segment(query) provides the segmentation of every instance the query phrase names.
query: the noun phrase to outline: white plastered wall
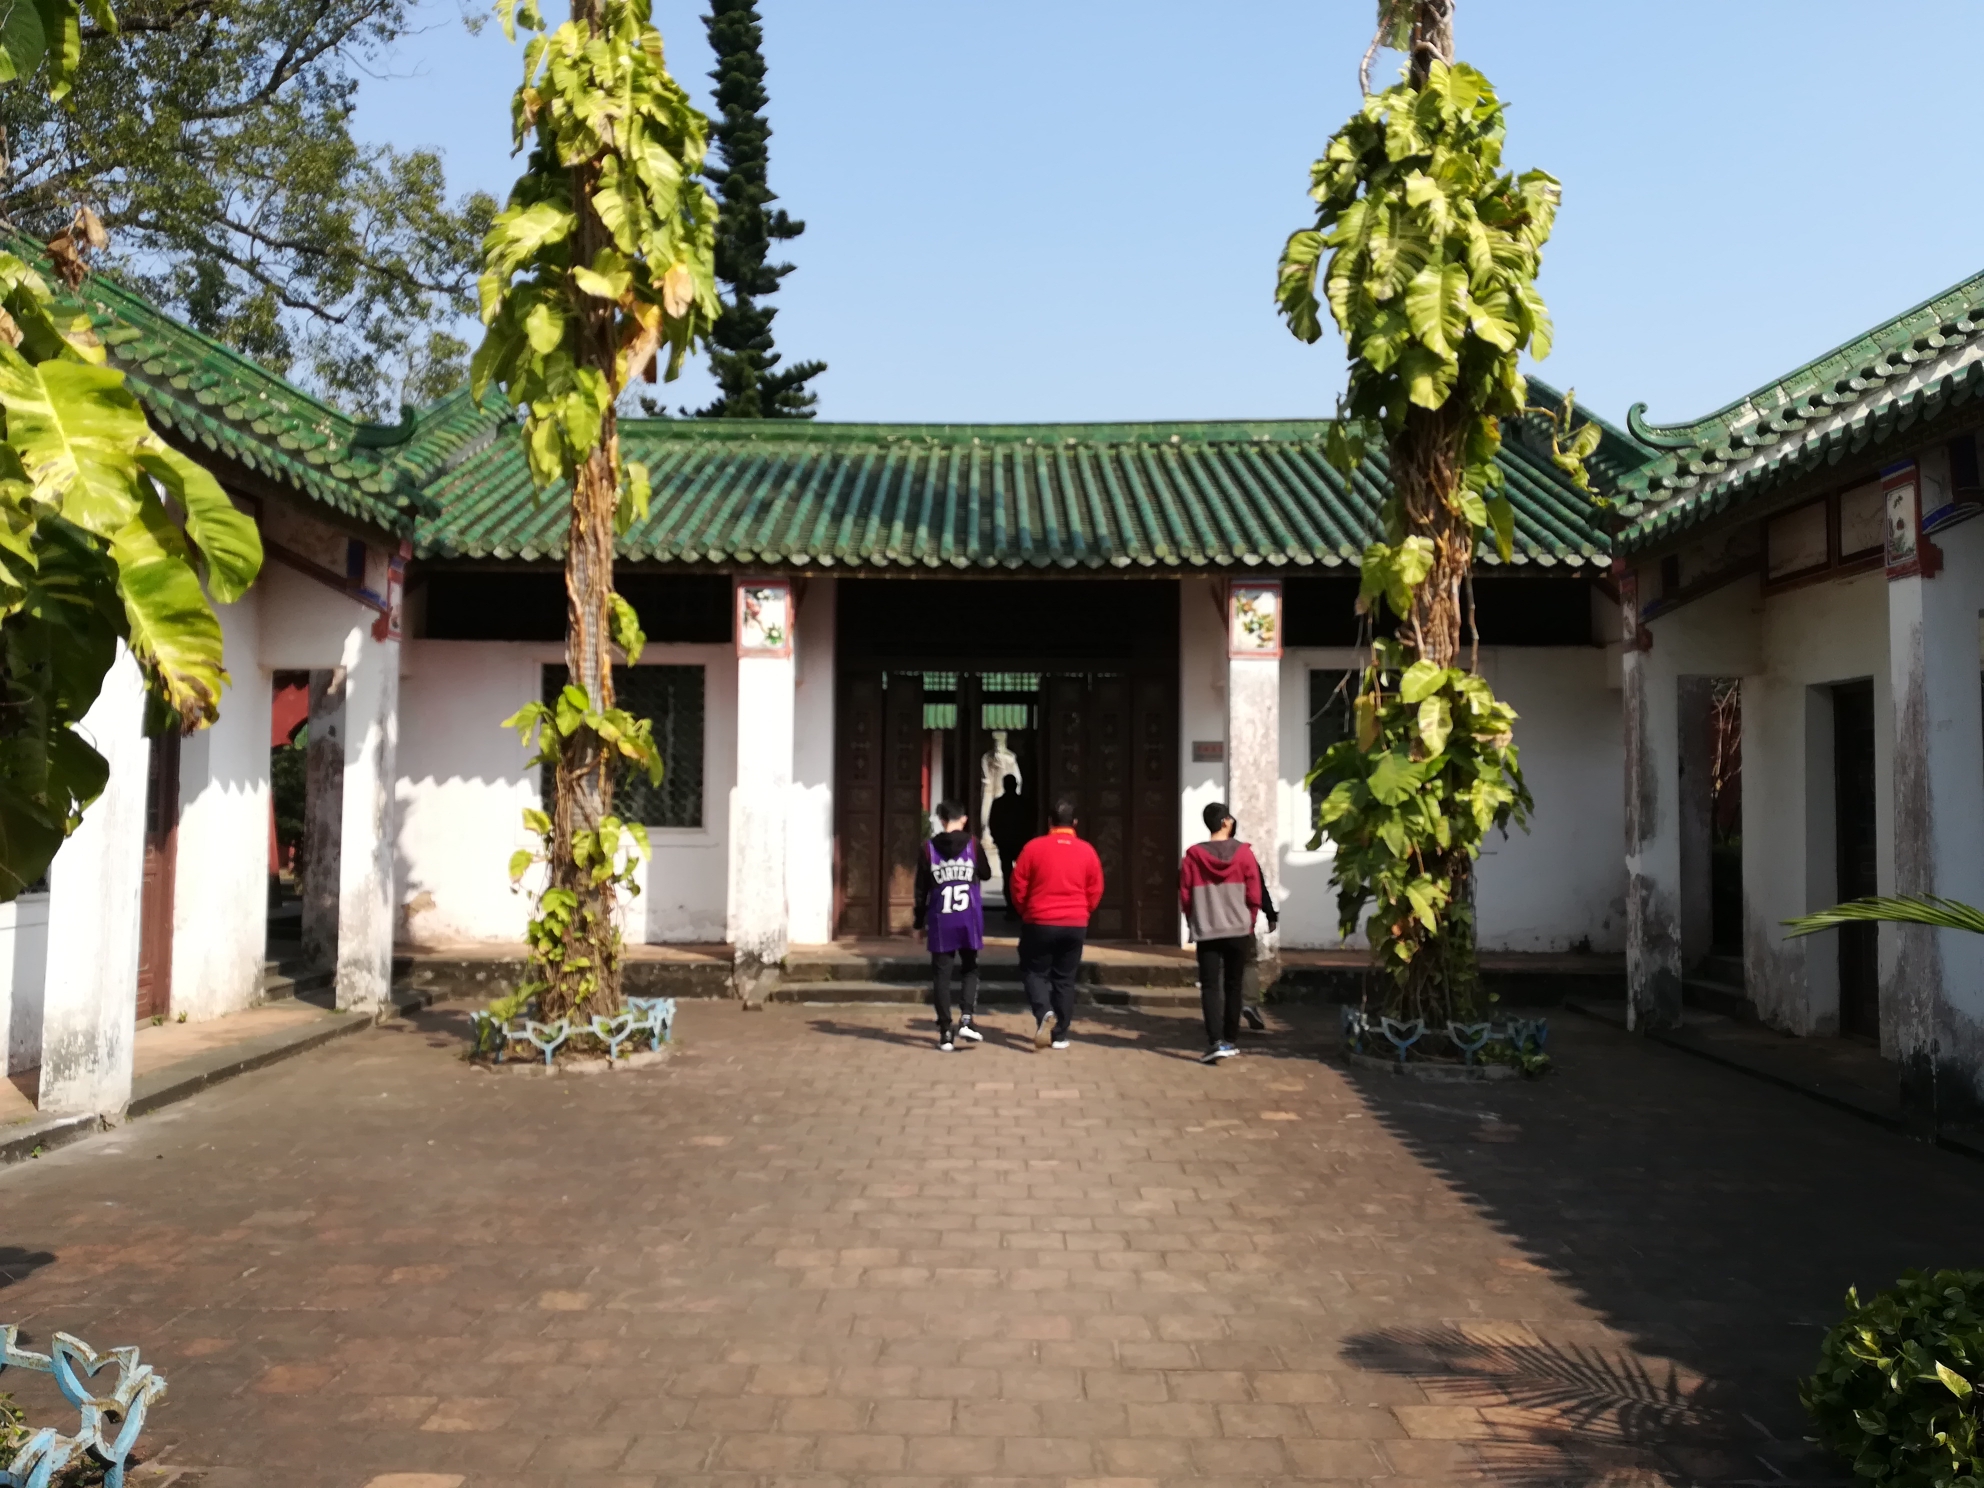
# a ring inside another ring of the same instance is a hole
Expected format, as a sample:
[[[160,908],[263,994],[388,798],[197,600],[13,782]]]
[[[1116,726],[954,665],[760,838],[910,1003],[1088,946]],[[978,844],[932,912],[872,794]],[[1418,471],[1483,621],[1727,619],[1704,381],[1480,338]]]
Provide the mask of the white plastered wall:
[[[788,856],[786,875],[790,941],[794,944],[820,944],[833,940],[834,878],[834,752],[835,744],[837,580],[813,577],[803,581],[793,633],[797,668],[791,796],[787,814]]]
[[[1888,667],[1886,578],[1876,572],[1783,592],[1760,600],[1760,670],[1744,679],[1742,694],[1742,812],[1745,990],[1765,1022],[1794,1034],[1835,1033],[1839,1026],[1836,934],[1787,940],[1781,921],[1831,905],[1836,899],[1830,686],[1871,677],[1875,712],[1876,822],[1880,890],[1890,892],[1893,881],[1892,837],[1893,707]],[[1755,595],[1754,580],[1741,587]]]
[[[529,917],[529,895],[512,891],[507,869],[515,850],[537,846],[522,824],[523,810],[541,805],[537,770],[526,768],[527,751],[501,722],[541,694],[541,667],[564,661],[562,646],[543,643],[413,640],[405,642],[401,684],[395,901],[402,938],[422,946],[521,940]],[[640,664],[700,665],[705,670],[703,827],[649,829],[654,856],[638,871],[643,893],[632,905],[625,933],[632,943],[723,941],[728,911],[728,834],[726,806],[736,775],[736,661],[731,646],[649,644]]]
[[[231,685],[224,691],[216,724],[181,741],[180,816],[176,839],[171,982],[171,1011],[197,1021],[244,1009],[259,1001],[266,946],[266,904],[270,822],[271,672],[263,666],[261,625],[266,593],[280,606],[287,585],[258,585],[234,605],[217,605]]]
[[[1624,875],[1621,861],[1623,752],[1619,689],[1608,680],[1606,654],[1598,647],[1483,648],[1480,671],[1497,693],[1518,711],[1517,736],[1524,772],[1535,802],[1530,831],[1491,836],[1483,851],[1477,887],[1477,936],[1483,950],[1542,952],[1580,950],[1615,952],[1624,948]],[[1335,850],[1326,838],[1312,851],[1313,819],[1304,777],[1313,763],[1309,752],[1310,672],[1357,669],[1361,654],[1347,647],[1288,651],[1282,667],[1280,825],[1282,861],[1281,942],[1288,949],[1340,946],[1335,897],[1329,881]]]
[[[1223,760],[1194,762],[1194,743],[1215,743],[1228,747],[1226,635],[1221,581],[1212,578],[1188,577],[1180,581],[1179,756],[1180,804],[1180,842],[1188,845],[1204,838],[1203,808],[1224,796],[1228,768]],[[1182,915],[1179,922],[1180,944],[1188,942]],[[1286,705],[1281,716],[1286,727]]]
[[[0,906],[0,1057],[5,1061],[3,1074],[11,1074],[35,1067],[41,1059],[43,997],[45,988],[49,894],[41,892],[20,895],[16,900]]]

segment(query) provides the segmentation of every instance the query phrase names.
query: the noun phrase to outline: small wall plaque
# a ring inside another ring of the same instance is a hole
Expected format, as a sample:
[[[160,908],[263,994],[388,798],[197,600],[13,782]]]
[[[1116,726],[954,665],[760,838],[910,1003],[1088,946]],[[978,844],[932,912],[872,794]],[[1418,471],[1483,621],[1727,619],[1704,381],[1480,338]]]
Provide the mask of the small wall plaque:
[[[1923,532],[1920,472],[1912,459],[1884,467],[1881,482],[1886,510],[1886,575],[1891,580],[1912,576],[1931,577],[1940,569],[1941,552]]]
[[[1223,763],[1225,759],[1225,742],[1220,740],[1205,741],[1194,740],[1191,747],[1192,762],[1196,764],[1215,763]]]
[[[1282,587],[1279,581],[1236,580],[1228,588],[1229,657],[1273,659],[1282,656]]]
[[[736,624],[736,649],[740,657],[789,657],[792,653],[793,598],[791,580],[781,577],[739,577],[735,583]]]

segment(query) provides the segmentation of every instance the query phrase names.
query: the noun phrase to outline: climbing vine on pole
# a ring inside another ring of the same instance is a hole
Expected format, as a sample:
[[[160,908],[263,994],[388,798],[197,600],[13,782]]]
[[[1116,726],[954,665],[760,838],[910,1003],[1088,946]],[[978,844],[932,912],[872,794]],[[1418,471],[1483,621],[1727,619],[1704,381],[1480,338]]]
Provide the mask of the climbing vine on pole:
[[[1276,300],[1291,331],[1307,343],[1320,339],[1325,306],[1349,348],[1349,379],[1326,453],[1348,475],[1377,447],[1386,453],[1391,486],[1381,511],[1382,537],[1363,553],[1358,607],[1372,638],[1354,709],[1354,736],[1326,752],[1310,778],[1327,787],[1318,826],[1337,843],[1334,875],[1343,932],[1349,935],[1369,906],[1372,949],[1392,981],[1388,1011],[1440,1027],[1473,1011],[1472,866],[1489,831],[1525,824],[1531,804],[1512,737],[1516,716],[1461,659],[1463,620],[1471,615],[1471,575],[1476,545],[1491,540],[1506,561],[1515,523],[1497,461],[1504,419],[1531,414],[1519,354],[1547,355],[1551,322],[1534,285],[1559,198],[1558,182],[1540,170],[1517,175],[1502,170],[1503,108],[1487,78],[1452,57],[1451,0],[1381,0],[1378,45],[1407,50],[1410,66],[1398,84],[1369,94],[1311,169],[1316,224],[1290,235],[1280,263]],[[1582,489],[1598,426],[1568,431],[1568,398],[1561,425],[1552,417],[1554,461]]]
[[[571,507],[566,557],[568,683],[553,703],[532,703],[508,721],[555,771],[554,809],[525,816],[543,849],[518,851],[510,867],[516,880],[542,859],[548,874],[530,930],[533,993],[546,1020],[619,1011],[621,940],[613,916],[619,894],[634,892],[633,864],[647,852],[645,831],[612,815],[614,778],[624,768],[643,768],[658,782],[662,766],[648,724],[614,705],[613,653],[636,662],[644,640],[633,607],[612,589],[616,538],[648,511],[648,472],[620,458],[615,403],[633,377],[674,376],[721,311],[713,276],[716,205],[696,176],[706,151],[707,122],[668,73],[647,0],[573,0],[570,20],[551,30],[533,0],[503,0],[497,10],[508,34],[531,32],[512,115],[516,146],[529,151],[526,168],[485,241],[479,290],[486,336],[471,365],[476,397],[495,387],[521,415],[530,471],[540,493],[564,483]]]

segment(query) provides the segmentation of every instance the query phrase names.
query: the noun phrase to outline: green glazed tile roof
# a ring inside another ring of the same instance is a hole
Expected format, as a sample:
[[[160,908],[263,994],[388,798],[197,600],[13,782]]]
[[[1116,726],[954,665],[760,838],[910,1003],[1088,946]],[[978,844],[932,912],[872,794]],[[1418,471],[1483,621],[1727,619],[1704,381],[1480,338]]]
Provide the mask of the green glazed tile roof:
[[[229,348],[199,334],[105,276],[92,274],[68,299],[85,309],[107,349],[110,365],[123,371],[156,426],[193,452],[210,451],[316,502],[391,531],[408,532],[423,501],[422,488],[460,455],[495,437],[499,420],[473,406],[465,389],[391,426],[350,419]]]
[[[763,421],[629,421],[620,424],[624,456],[648,465],[653,483],[651,514],[619,543],[623,558],[677,564],[948,570],[1163,570],[1351,564],[1374,535],[1382,457],[1348,482],[1323,459],[1323,421],[1034,425],[898,425]],[[540,498],[531,486],[518,437],[512,436],[463,461],[428,488],[437,510],[419,523],[415,549],[422,557],[545,560],[562,558],[567,511],[562,489]],[[1592,508],[1518,429],[1505,443],[1502,463],[1518,516],[1514,564],[1541,567],[1603,565],[1611,555]]]
[[[840,425],[792,421],[623,421],[623,452],[652,470],[652,514],[620,542],[624,558],[674,564],[946,570],[1167,570],[1352,564],[1373,535],[1387,469],[1381,454],[1348,481],[1323,460],[1324,421],[1035,425]],[[161,311],[110,278],[92,274],[75,295],[157,426],[195,454],[208,451],[351,518],[412,536],[427,558],[557,560],[564,554],[564,495],[531,490],[518,426],[498,408],[477,407],[465,388],[388,426],[354,420]],[[1518,520],[1513,565],[1581,569],[1609,563],[1609,544],[1593,506],[1550,465],[1542,421],[1511,423],[1501,459]],[[1646,456],[1641,447],[1608,426],[1593,469],[1603,486]],[[1539,400],[1562,396],[1533,382]]]
[[[1630,434],[1652,453],[1643,465],[1622,474],[1615,496],[1625,522],[1615,541],[1622,552],[1647,548],[1715,515],[1849,457],[1878,454],[1914,428],[1957,408],[1984,393],[1984,274],[1976,275],[1702,419],[1686,424],[1654,425],[1644,421],[1642,404],[1628,413]]]

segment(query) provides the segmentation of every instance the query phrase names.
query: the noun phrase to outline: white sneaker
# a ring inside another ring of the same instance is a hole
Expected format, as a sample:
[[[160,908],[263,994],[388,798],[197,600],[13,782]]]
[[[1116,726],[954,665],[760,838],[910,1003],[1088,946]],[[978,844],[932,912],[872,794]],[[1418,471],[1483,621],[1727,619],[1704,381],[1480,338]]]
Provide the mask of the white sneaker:
[[[1047,1048],[1052,1038],[1049,1016],[1042,1016],[1037,1022],[1033,1042],[1036,1050]]]
[[[1070,1048],[1070,1039],[1065,1036],[1051,1040],[1051,1048],[1055,1050],[1066,1050]]]
[[[956,1038],[972,1042],[979,1042],[983,1040],[983,1036],[971,1023],[966,1022],[956,1032]]]

